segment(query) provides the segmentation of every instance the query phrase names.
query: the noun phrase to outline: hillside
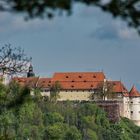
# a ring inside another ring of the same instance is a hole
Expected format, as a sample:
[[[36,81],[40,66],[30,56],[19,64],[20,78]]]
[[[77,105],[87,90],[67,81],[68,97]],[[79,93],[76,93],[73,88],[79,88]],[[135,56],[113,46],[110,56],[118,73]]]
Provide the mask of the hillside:
[[[27,139],[32,140],[140,140],[140,127],[136,126],[129,119],[123,118],[117,123],[111,123],[106,116],[106,113],[100,108],[96,105],[92,103],[86,103],[70,102],[68,101],[64,102],[50,101],[40,96],[40,93],[38,89],[34,90],[34,96],[30,96],[28,89],[21,87],[14,83],[11,83],[9,86],[0,85],[0,140],[23,140]]]

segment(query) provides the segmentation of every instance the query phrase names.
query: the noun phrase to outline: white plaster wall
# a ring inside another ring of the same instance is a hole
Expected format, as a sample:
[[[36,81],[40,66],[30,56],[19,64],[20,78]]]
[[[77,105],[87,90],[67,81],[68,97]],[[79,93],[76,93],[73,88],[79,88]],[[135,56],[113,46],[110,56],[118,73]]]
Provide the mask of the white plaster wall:
[[[123,113],[120,115],[123,117],[125,117],[130,119],[130,110],[129,101],[130,103],[129,97],[123,97]]]
[[[130,98],[130,104],[129,102],[130,108],[130,116],[131,120],[138,121],[140,121],[140,98],[138,97],[132,97],[134,98]]]
[[[140,121],[135,121],[133,120],[134,123],[138,126],[140,126]]]
[[[73,91],[66,91],[68,92],[64,91],[60,91],[59,96],[61,96],[57,99],[60,101],[69,100],[73,101],[76,100],[82,101],[83,100],[87,101],[90,100],[90,95],[93,93],[89,91],[77,91],[71,90]]]
[[[50,97],[50,91],[48,91],[44,92],[46,91],[42,92],[41,93],[42,96],[46,96]]]

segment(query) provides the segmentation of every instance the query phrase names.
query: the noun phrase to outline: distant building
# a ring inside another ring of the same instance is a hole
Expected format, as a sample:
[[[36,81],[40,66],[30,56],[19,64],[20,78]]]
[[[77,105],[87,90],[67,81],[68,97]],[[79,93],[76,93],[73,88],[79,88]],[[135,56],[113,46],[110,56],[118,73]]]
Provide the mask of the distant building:
[[[140,94],[137,90],[135,86],[133,86],[129,93],[125,94],[124,94],[123,98],[124,112],[123,116],[128,118],[132,120],[133,120],[133,121],[136,125],[140,126]]]
[[[121,81],[108,81],[105,76],[103,72],[71,72],[59,73],[55,73],[52,78],[44,78],[34,77],[35,75],[33,71],[33,67],[31,66],[30,65],[29,71],[27,75],[27,77],[23,77],[19,78],[20,77],[15,77],[14,80],[18,82],[21,86],[28,86],[31,90],[35,88],[40,88],[42,96],[46,96],[50,97],[51,89],[52,85],[53,85],[57,82],[59,82],[61,86],[61,91],[60,89],[58,101],[64,101],[68,100],[73,101],[101,101],[105,100],[112,101],[118,101],[120,105],[120,116],[129,118],[129,119],[133,120],[135,124],[140,126],[140,93],[136,90],[137,89],[133,86],[129,93],[128,91]],[[108,84],[112,86],[108,87]],[[104,100],[103,97],[103,93],[104,95]]]

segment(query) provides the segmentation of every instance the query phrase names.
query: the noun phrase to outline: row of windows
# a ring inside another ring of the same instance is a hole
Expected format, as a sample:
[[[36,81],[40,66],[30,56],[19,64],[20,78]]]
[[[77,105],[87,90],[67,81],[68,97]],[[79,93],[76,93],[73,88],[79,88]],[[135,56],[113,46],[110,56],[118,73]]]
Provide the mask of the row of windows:
[[[64,90],[64,92],[95,92],[92,90]],[[43,90],[40,91],[42,92],[47,92],[51,91],[47,89],[43,89]]]
[[[131,114],[133,114],[133,111],[131,111]],[[137,112],[140,113],[140,111]]]
[[[65,92],[93,92],[93,90],[65,90]]]
[[[131,114],[135,113],[133,112],[135,111],[130,111]],[[140,111],[137,112],[140,113]],[[127,112],[127,111],[126,110],[126,112]],[[128,112],[129,112],[129,111],[128,110]]]
[[[49,92],[49,90],[48,89],[45,89],[41,90],[41,92]]]
[[[78,78],[82,78],[81,74],[80,76],[79,74]],[[95,74],[94,76],[93,74],[93,78],[96,78]],[[66,76],[66,78],[69,78],[69,76]]]
[[[126,101],[125,103],[129,103],[133,104],[133,101],[129,102],[128,100],[128,102]],[[140,102],[140,101],[138,102],[139,104]]]

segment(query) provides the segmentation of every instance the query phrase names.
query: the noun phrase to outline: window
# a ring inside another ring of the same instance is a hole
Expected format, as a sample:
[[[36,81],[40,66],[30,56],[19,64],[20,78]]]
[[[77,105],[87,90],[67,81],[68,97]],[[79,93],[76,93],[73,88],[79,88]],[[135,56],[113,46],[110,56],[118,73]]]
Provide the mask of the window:
[[[93,87],[93,85],[90,86]]]
[[[66,78],[69,78],[67,75]]]
[[[73,79],[72,82],[75,82]]]
[[[72,85],[71,87],[73,88],[75,86]]]
[[[79,76],[79,78],[82,78],[82,76]]]
[[[140,114],[140,111],[139,112]]]
[[[133,111],[131,111],[131,114],[133,114]]]
[[[51,81],[48,82],[51,83]]]
[[[93,77],[94,78],[96,78],[95,74]]]
[[[84,82],[87,82],[85,79]]]
[[[133,104],[132,100],[131,103]]]
[[[114,87],[116,84],[117,83],[113,83]]]

